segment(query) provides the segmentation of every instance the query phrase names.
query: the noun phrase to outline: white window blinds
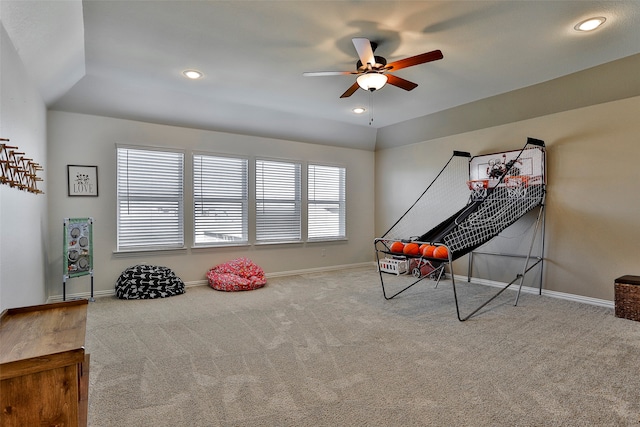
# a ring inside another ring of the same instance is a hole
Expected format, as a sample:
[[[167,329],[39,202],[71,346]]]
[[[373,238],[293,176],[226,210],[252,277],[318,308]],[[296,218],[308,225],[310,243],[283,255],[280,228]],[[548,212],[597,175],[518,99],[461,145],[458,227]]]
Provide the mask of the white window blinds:
[[[301,163],[296,163],[261,160],[256,160],[256,242],[278,242],[301,241]]]
[[[219,244],[229,244],[248,243],[248,160],[240,158],[221,157],[206,155],[193,155],[194,193],[194,240],[196,245]]]
[[[117,147],[117,250],[135,250],[180,248],[184,246],[183,211],[183,181],[184,153]]]
[[[308,240],[318,239],[322,240],[346,238],[345,225],[346,210],[345,185],[346,169],[341,167],[314,165],[308,165]]]

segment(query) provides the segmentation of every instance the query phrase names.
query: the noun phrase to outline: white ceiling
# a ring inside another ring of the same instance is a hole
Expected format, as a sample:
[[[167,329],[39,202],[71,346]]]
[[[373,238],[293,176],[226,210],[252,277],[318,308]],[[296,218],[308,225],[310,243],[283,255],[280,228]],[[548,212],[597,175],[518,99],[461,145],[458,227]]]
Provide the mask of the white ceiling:
[[[29,1],[1,0],[1,21],[50,108],[160,123],[368,149],[375,148],[376,129],[557,78],[640,52],[640,1],[377,1],[355,0],[331,1],[105,1]],[[372,94],[359,89],[351,98],[338,98],[354,81],[355,76],[302,77],[304,71],[353,70],[358,57],[350,39],[363,36],[379,43],[376,54],[392,61],[440,48],[445,59],[396,71],[396,75],[420,85],[410,93],[389,85]],[[605,16],[608,22],[597,32],[577,33],[572,28],[578,21],[593,16]],[[185,79],[181,73],[186,68],[200,69],[206,76],[197,82]],[[359,117],[350,110],[361,105],[373,112]]]

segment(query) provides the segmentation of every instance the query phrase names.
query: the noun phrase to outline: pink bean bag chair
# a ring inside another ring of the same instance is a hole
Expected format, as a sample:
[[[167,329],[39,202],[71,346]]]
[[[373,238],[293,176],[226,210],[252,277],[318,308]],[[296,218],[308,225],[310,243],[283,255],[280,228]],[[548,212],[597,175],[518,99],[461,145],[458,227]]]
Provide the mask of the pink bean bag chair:
[[[209,270],[207,274],[209,285],[214,289],[222,291],[240,291],[251,290],[263,287],[267,283],[263,269],[247,258],[238,258],[218,265]]]

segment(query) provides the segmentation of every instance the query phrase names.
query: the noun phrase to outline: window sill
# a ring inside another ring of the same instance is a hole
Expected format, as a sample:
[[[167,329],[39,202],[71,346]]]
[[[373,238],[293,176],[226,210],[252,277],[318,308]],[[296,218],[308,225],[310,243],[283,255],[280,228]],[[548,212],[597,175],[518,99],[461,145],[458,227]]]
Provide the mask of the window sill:
[[[219,244],[199,245],[191,246],[191,250],[195,250],[219,249],[230,248],[236,248],[249,247],[252,245],[247,242],[242,242],[244,243],[228,244]]]
[[[321,243],[340,242],[344,242],[348,241],[348,237],[338,237],[336,238],[320,238],[310,239],[306,242],[309,243]]]
[[[155,255],[186,252],[187,248],[185,247],[178,248],[173,248],[151,249],[144,249],[120,250],[121,251],[115,250],[113,251],[113,255],[117,257],[126,257],[148,255]]]
[[[281,245],[299,245],[305,243],[301,240],[296,240],[294,241],[267,241],[255,242],[254,245],[257,246]]]

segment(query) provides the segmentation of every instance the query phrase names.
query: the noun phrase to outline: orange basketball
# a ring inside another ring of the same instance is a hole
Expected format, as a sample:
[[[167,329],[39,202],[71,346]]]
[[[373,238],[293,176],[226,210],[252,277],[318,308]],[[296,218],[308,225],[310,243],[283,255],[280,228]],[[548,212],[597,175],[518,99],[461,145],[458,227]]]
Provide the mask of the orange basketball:
[[[419,245],[416,243],[409,243],[405,245],[403,249],[403,253],[406,255],[419,255]]]
[[[422,255],[425,257],[433,257],[433,253],[436,248],[435,246],[431,245],[426,245],[426,246],[422,251]]]
[[[390,247],[390,251],[392,252],[399,253],[403,253],[404,245],[403,243],[398,241],[399,242],[394,242]]]
[[[448,249],[444,246],[438,246],[434,251],[433,256],[436,258],[448,259]]]
[[[428,244],[421,244],[419,248],[419,253],[422,254],[425,248],[429,246]]]

